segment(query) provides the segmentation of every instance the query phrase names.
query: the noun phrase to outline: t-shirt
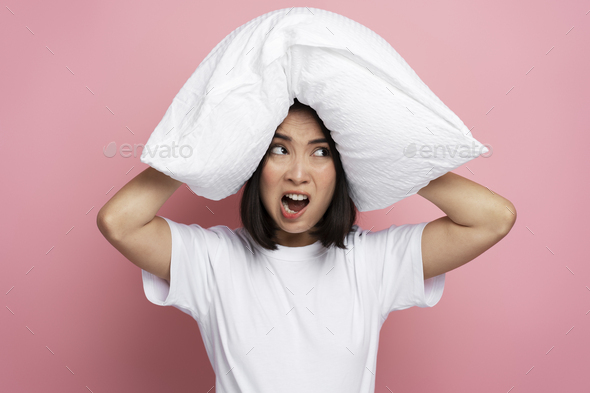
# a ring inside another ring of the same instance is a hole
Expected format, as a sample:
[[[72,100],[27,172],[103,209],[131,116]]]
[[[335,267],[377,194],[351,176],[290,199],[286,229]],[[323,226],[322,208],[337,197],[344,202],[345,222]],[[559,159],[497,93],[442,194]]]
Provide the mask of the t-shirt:
[[[421,247],[422,232],[427,223],[396,225],[374,233],[354,225],[345,240],[346,250],[335,247],[326,248],[319,241],[304,247],[277,246],[279,250],[271,251],[258,246],[243,227],[232,230],[225,226],[214,226],[207,229],[195,224],[187,225],[165,218],[170,227],[172,239],[170,283],[142,269],[143,289],[148,300],[157,305],[174,307],[191,316],[198,324],[209,359],[216,375],[216,391],[227,393],[293,393],[298,392],[345,393],[374,392],[377,354],[380,329],[390,312],[415,306],[431,307],[438,303],[443,293],[445,274],[424,280]]]

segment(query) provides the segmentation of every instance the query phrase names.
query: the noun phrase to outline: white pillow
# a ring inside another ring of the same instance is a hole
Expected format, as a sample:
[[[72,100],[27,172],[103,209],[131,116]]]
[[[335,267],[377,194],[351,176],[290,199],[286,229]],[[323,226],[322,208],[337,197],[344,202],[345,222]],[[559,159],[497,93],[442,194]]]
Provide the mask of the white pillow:
[[[422,81],[398,53],[384,39],[368,28],[341,15],[316,8],[295,7],[266,13],[237,28],[214,47],[179,91],[142,151],[141,161],[187,185],[198,195],[214,200],[219,200],[238,192],[256,169],[271,143],[275,130],[286,117],[294,98],[316,110],[334,140],[350,185],[351,196],[359,211],[382,209],[413,194],[433,180],[490,150],[473,138],[465,125]]]

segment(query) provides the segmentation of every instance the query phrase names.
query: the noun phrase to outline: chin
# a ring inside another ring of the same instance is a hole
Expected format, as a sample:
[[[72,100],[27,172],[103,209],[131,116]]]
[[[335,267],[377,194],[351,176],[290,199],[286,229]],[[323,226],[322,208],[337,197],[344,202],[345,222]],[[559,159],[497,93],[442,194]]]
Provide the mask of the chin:
[[[282,220],[279,226],[284,232],[290,233],[292,234],[303,233],[314,227],[309,225],[307,220],[304,220],[300,221],[291,223],[283,221]],[[284,218],[281,212],[280,218]]]

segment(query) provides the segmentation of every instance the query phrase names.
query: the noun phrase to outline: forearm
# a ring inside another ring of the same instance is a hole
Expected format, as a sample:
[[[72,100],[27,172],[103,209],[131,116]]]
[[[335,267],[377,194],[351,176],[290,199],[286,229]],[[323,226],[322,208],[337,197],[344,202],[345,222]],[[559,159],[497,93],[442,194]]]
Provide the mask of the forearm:
[[[150,222],[164,203],[183,183],[176,180],[152,168],[148,167],[119,190],[99,211],[97,221],[99,228],[107,230],[111,233],[121,234],[129,230],[139,228]]]
[[[516,210],[510,201],[496,193],[492,193],[488,188],[452,172],[448,172],[444,175],[431,181],[428,185],[419,190],[418,194],[435,204],[456,224],[472,227],[481,226],[492,226],[496,228],[511,227],[516,219]]]

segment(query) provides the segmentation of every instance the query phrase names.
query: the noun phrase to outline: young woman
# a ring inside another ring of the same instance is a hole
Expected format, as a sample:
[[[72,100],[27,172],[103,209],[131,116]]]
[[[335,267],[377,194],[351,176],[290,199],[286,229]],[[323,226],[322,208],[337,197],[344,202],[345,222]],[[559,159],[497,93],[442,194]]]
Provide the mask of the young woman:
[[[140,268],[146,297],[154,304],[175,307],[192,316],[198,323],[215,374],[218,392],[323,392],[374,392],[379,330],[390,312],[414,306],[432,307],[441,299],[446,273],[472,260],[506,236],[516,220],[516,210],[508,200],[480,185],[450,172],[432,181],[417,193],[441,209],[447,215],[433,221],[395,226],[374,233],[354,225],[356,209],[349,195],[345,173],[330,133],[313,109],[296,101],[279,127],[265,156],[244,189],[240,211],[243,227],[232,230],[222,225],[205,229],[196,224],[186,225],[155,215],[181,183],[149,167],[124,186],[98,213],[97,224],[103,235],[128,259]]]

